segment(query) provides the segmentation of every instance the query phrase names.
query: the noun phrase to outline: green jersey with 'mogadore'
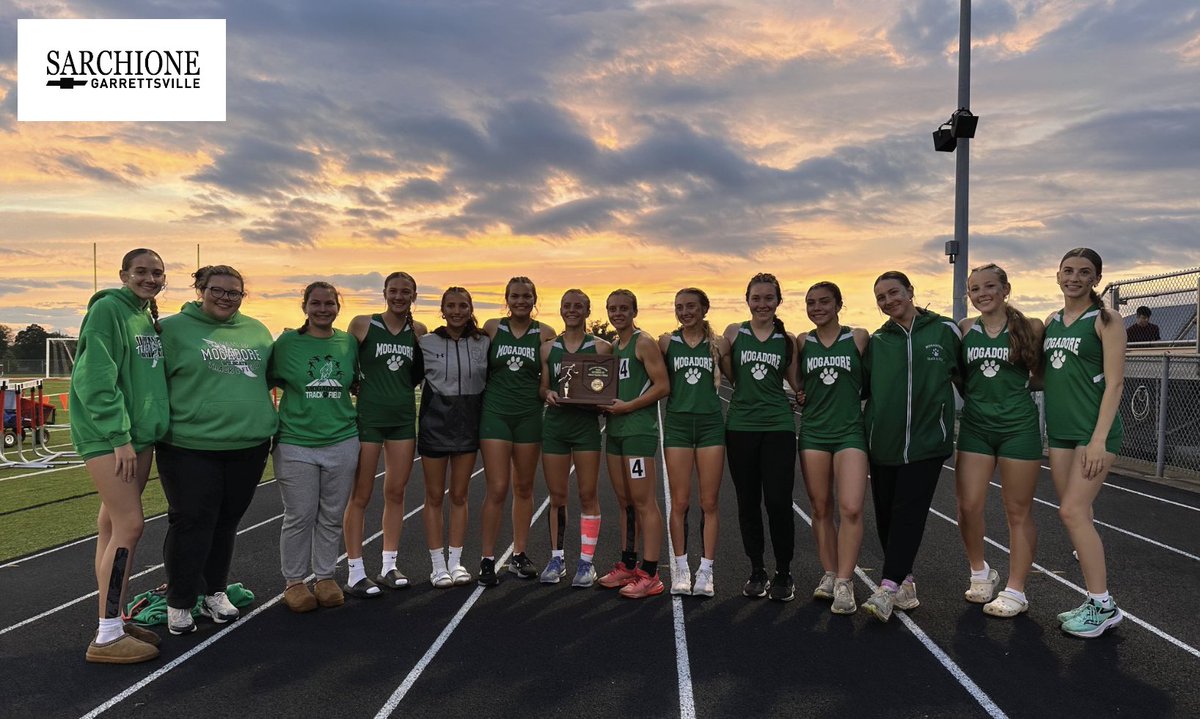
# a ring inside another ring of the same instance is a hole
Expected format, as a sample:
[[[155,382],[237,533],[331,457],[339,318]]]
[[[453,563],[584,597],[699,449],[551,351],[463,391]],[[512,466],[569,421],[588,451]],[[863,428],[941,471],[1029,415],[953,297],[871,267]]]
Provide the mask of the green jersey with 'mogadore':
[[[1103,346],[1095,330],[1095,322],[1101,310],[1098,306],[1092,306],[1069,326],[1064,325],[1062,309],[1053,315],[1045,330],[1044,349],[1045,378],[1044,382],[1047,434],[1053,438],[1077,441],[1089,441],[1096,426],[1102,396],[1106,386],[1103,368]],[[1117,413],[1109,435],[1123,430],[1121,416]]]
[[[735,385],[726,421],[726,429],[734,431],[795,431],[794,416],[784,386],[788,341],[787,334],[773,330],[768,340],[761,341],[756,337],[748,320],[742,324],[732,345],[730,358]]]
[[[540,410],[543,403],[539,395],[540,374],[541,370],[539,351],[541,344],[541,324],[533,319],[524,334],[518,338],[513,335],[507,319],[500,321],[489,349],[488,378],[484,396],[483,410],[496,415],[507,416],[521,416]]]
[[[1010,361],[1010,338],[1007,322],[997,337],[993,338],[988,335],[981,320],[977,320],[963,337],[962,348],[965,370],[965,397],[962,418],[976,427],[989,432],[1008,433],[1038,426],[1038,411],[1028,388],[1029,371]]]
[[[279,406],[279,443],[308,447],[326,447],[357,436],[356,411],[350,396],[349,385],[353,381],[358,350],[354,337],[336,328],[332,337],[323,338],[292,331],[284,332],[275,342],[268,371],[271,382],[284,390]]]
[[[826,348],[814,330],[806,334],[799,359],[805,397],[805,403],[802,413],[801,435],[806,439],[818,442],[838,442],[849,436],[860,435],[864,432],[861,399],[864,373],[861,356],[850,328],[841,327],[837,338],[830,347]]]
[[[614,342],[613,348],[618,364],[618,399],[627,402],[633,401],[649,390],[651,382],[643,362],[636,357],[636,349],[641,333],[641,329],[635,329],[626,346],[622,349],[619,339]],[[646,435],[658,435],[657,406],[652,404],[625,415],[610,415],[607,420],[607,431],[610,436],[622,437]]]
[[[361,380],[357,408],[360,425],[371,427],[390,427],[401,426],[415,421],[416,411],[413,377],[415,335],[411,322],[407,322],[401,330],[394,334],[388,329],[381,314],[371,316],[366,335],[357,350]]]
[[[599,419],[596,410],[569,405],[559,406],[547,406],[544,417],[546,422],[568,422],[583,421],[590,425],[595,425]],[[559,335],[552,343],[547,359],[547,364],[552,377],[550,385],[561,397],[563,382],[558,381],[562,374],[562,357],[568,352],[563,336]],[[577,354],[597,354],[596,345],[596,337],[586,333],[578,349],[573,351]]]
[[[716,391],[712,347],[709,339],[705,338],[696,347],[691,347],[682,336],[680,330],[671,333],[665,358],[671,389],[667,405],[667,412],[703,414],[721,412],[721,402]]]

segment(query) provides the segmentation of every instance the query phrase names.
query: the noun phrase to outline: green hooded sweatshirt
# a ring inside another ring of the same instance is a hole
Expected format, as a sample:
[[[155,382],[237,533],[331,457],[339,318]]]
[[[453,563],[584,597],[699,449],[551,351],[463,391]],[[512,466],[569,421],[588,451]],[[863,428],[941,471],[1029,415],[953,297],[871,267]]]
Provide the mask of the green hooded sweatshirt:
[[[76,451],[84,460],[112,453],[116,447],[132,443],[134,450],[139,452],[153,445],[166,432],[168,420],[167,388],[161,343],[145,304],[127,287],[103,290],[92,297],[81,326],[69,392],[72,441]]]
[[[954,321],[933,312],[919,310],[913,321],[911,333],[891,319],[871,336],[865,360],[868,392],[865,420],[870,460],[875,464],[893,466],[929,459],[949,457],[953,453],[955,400],[952,378],[961,376],[961,333]]]
[[[174,446],[196,450],[233,450],[250,448],[265,442],[276,433],[277,417],[267,382],[267,370],[273,344],[271,334],[261,322],[237,312],[224,322],[216,320],[203,312],[198,301],[184,304],[179,314],[161,320],[163,346],[167,368],[167,381],[170,399],[170,427],[163,441]]]

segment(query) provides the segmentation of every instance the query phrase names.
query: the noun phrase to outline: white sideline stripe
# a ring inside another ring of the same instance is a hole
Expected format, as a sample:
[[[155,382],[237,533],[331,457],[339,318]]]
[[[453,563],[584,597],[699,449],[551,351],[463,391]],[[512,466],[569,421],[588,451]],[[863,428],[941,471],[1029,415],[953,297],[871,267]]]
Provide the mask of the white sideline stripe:
[[[0,565],[0,569],[16,566],[24,562],[71,547],[84,542],[90,541],[95,539],[97,535],[93,534],[73,542],[13,561],[6,564]],[[146,518],[145,522],[156,520],[166,516],[166,512]],[[259,483],[259,487],[273,483],[277,480],[275,478]],[[375,479],[382,477],[386,473],[382,472],[375,475]],[[416,455],[413,460],[414,464],[422,458]]]
[[[1162,639],[1189,653],[1195,657],[1200,659],[1200,649],[1191,646],[1149,623],[1139,618],[1122,608],[1121,612],[1126,618]],[[1053,571],[1035,562],[1031,567],[1043,573],[1047,577],[1056,581],[1068,587],[1086,597],[1087,590],[1060,576]],[[1010,553],[1009,548],[985,536],[983,540],[1006,553]],[[958,525],[956,520],[932,508],[928,510],[933,514],[953,524]]]
[[[83,464],[79,463],[66,466],[42,470],[34,472],[6,477],[0,477],[0,482],[36,476],[51,473],[64,471],[85,466]]]
[[[81,719],[92,719],[135,693],[180,664],[194,656],[270,607],[278,603],[283,597],[282,591],[243,618],[237,620],[175,659],[81,717]],[[407,520],[422,510],[425,505],[423,503],[404,515],[403,519]],[[382,536],[382,530],[363,541],[364,546]],[[338,563],[347,557],[344,553],[338,557]],[[309,574],[304,581],[314,578],[314,574]]]
[[[693,683],[690,673],[690,661],[687,644],[682,598],[676,595],[671,597],[674,636],[677,665],[678,689],[681,719],[696,719]],[[664,495],[665,515],[664,519],[672,578],[674,574],[674,552],[670,528],[671,498],[668,473],[665,458],[665,449],[663,437],[663,425],[660,405],[656,404],[656,409],[659,428],[659,447],[661,458]]]
[[[1156,546],[1178,554],[1195,561],[1200,561],[1200,556],[1195,555],[1145,536],[1136,533],[1113,525],[1097,519],[1093,519],[1094,523],[1104,527],[1127,535]],[[1059,505],[1035,497],[1033,501],[1056,509],[1059,509]],[[989,482],[994,486],[1001,487],[999,483]]]
[[[383,719],[391,715],[423,672],[432,661],[445,643],[457,628],[465,616],[482,595],[486,588],[478,585],[468,599],[454,616],[399,686],[375,715],[376,719]],[[496,567],[502,566],[512,553],[514,545],[510,544],[507,550],[496,560]],[[549,504],[548,495],[529,522],[531,527]],[[572,465],[571,472],[575,471]]]
[[[0,630],[0,635],[7,633],[81,602],[98,595],[98,589],[77,598],[10,626]],[[238,531],[237,536],[279,519],[283,517],[282,513],[251,526]],[[131,576],[130,580],[138,578],[163,568],[164,564],[160,563]]]
[[[34,559],[66,549],[79,544],[95,540],[97,535],[93,534],[66,544],[15,560],[5,564],[0,565],[0,569],[8,568],[17,566]],[[144,519],[144,523],[157,520],[166,517],[168,513],[164,512]],[[275,482],[275,478],[259,483],[259,487],[265,486]]]
[[[893,613],[904,625],[991,717],[995,719],[1007,719],[1007,715],[969,676],[964,670],[960,667],[903,611]],[[854,572],[864,584],[874,593],[878,586],[857,566]],[[792,509],[811,526],[813,521],[793,500]]]
[[[1128,488],[1106,481],[1104,485],[1113,488],[1143,497],[1182,508],[1193,511],[1200,512],[1200,507],[1190,505],[1178,502],[1153,495]],[[1051,467],[1044,465],[1040,465],[1042,469],[1050,471]]]

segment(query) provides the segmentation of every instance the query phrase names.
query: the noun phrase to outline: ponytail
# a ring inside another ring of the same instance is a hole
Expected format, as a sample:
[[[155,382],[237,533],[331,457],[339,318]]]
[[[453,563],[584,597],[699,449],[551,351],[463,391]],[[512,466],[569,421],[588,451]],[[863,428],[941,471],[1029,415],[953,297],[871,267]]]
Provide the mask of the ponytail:
[[[156,299],[152,297],[149,301],[149,311],[152,318],[154,330],[157,334],[161,334],[161,326],[159,322],[159,310]]]
[[[791,362],[794,349],[794,342],[788,341],[785,326],[782,320],[776,315],[773,319],[775,331],[781,335],[784,339],[786,348],[785,353],[784,372]]]
[[[719,376],[720,372],[719,353],[717,341],[709,321],[706,318],[703,322],[703,326],[708,343],[713,364],[713,370],[714,384],[719,388],[720,383]]]
[[[1022,366],[1032,374],[1036,374],[1039,369],[1041,358],[1040,347],[1035,343],[1031,324],[1026,316],[1012,305],[1006,304],[1005,308],[1008,327],[1010,360],[1013,364]]]

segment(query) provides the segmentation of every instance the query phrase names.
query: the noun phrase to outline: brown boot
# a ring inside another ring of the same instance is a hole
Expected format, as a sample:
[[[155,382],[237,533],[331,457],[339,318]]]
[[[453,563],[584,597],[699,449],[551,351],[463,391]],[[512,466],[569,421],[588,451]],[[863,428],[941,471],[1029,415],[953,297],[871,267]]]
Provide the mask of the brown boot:
[[[94,641],[90,643],[86,653],[86,661],[96,663],[129,664],[141,662],[153,659],[159,656],[159,650],[154,646],[139,640],[126,633],[114,640],[103,644],[98,644]]]
[[[138,640],[154,646],[160,646],[161,639],[157,633],[148,629],[131,622],[124,623],[124,633]]]
[[[302,613],[312,611],[316,609],[318,605],[317,599],[305,583],[300,583],[288,586],[284,593],[284,602],[293,612]]]
[[[332,578],[328,578],[317,581],[314,587],[317,601],[323,607],[334,607],[341,606],[344,602],[344,594],[336,581]]]

